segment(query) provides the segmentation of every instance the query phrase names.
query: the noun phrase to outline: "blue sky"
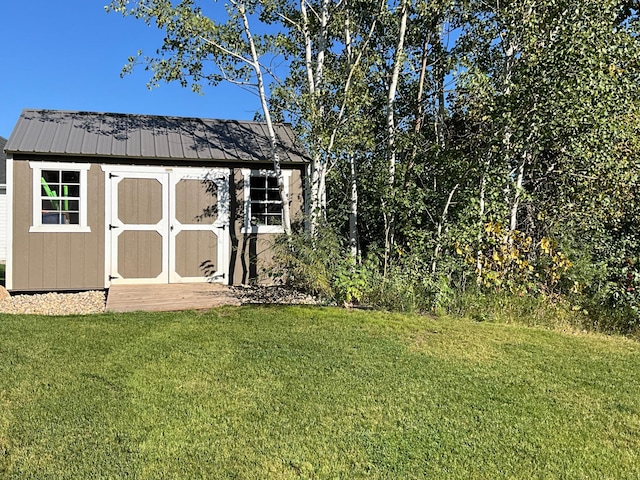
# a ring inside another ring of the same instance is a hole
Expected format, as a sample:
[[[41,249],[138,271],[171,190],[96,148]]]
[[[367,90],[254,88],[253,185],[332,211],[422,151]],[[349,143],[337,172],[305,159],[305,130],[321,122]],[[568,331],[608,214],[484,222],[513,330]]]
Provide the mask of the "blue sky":
[[[120,79],[120,72],[128,57],[135,54],[140,49],[152,53],[160,44],[162,36],[158,30],[147,26],[142,22],[113,13],[106,14],[104,7],[108,0],[24,0],[4,2],[2,16],[2,73],[0,77],[0,136],[8,138],[23,108],[37,108],[168,115],[231,119],[252,119],[260,106],[257,97],[230,84],[206,88],[203,95],[196,94],[176,84],[163,84],[158,88],[149,91],[146,86],[150,74],[142,68],[136,69],[133,74]]]

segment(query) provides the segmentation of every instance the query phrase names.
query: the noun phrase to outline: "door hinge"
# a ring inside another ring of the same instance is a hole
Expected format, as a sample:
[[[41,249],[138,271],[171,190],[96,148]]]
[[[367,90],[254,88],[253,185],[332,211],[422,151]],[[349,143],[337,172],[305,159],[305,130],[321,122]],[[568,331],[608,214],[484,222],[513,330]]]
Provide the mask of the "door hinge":
[[[109,175],[109,179],[114,178],[118,178],[119,176],[114,174],[110,172]]]
[[[108,281],[114,281],[112,280],[117,279],[121,277],[110,275],[109,275],[108,279],[110,280]]]
[[[226,230],[226,226],[224,223],[223,225],[217,226],[215,227],[223,230]]]
[[[120,228],[119,226],[111,224],[109,224],[109,230]]]

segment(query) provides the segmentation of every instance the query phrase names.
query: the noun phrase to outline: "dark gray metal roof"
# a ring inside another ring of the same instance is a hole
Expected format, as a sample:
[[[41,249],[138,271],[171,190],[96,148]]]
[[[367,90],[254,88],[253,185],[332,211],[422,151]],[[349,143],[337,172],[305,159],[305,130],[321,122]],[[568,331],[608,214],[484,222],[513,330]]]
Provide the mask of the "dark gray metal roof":
[[[179,161],[240,161],[244,162],[271,161],[270,143],[265,123],[257,122],[144,115],[24,109],[6,145],[7,153],[58,155],[94,157],[111,157],[135,159],[153,159]],[[304,163],[308,161],[305,151],[298,143],[291,127],[287,125],[275,125],[280,147],[281,163]]]
[[[0,136],[0,185],[6,184],[6,159],[5,146],[7,142],[5,138]]]

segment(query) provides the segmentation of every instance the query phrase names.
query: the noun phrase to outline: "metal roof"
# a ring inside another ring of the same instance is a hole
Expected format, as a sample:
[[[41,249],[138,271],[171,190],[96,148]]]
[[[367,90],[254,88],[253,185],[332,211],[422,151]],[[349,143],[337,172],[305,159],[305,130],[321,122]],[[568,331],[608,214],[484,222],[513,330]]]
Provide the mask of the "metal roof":
[[[114,157],[128,159],[152,159],[182,161],[218,161],[267,162],[272,160],[270,145],[266,124],[259,122],[126,114],[49,110],[24,109],[5,147],[7,153],[80,156],[91,157]],[[304,163],[309,161],[305,151],[298,143],[290,125],[274,125],[280,146],[281,163]]]

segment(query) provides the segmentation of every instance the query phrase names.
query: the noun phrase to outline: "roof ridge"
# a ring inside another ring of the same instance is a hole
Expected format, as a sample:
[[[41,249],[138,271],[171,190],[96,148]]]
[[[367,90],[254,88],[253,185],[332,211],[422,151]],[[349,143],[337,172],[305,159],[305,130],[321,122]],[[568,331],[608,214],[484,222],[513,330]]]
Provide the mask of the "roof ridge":
[[[231,119],[216,118],[212,117],[202,117],[160,114],[131,113],[121,112],[108,112],[106,111],[100,112],[84,110],[72,110],[41,108],[24,108],[22,113],[29,112],[40,113],[45,112],[49,113],[66,114],[86,115],[99,116],[105,115],[109,116],[130,117],[163,118],[169,119],[190,120],[200,121],[204,122],[208,121],[223,122],[235,122],[245,124],[258,124],[262,125],[267,123],[266,121]],[[291,122],[273,122],[277,125],[291,126]]]

